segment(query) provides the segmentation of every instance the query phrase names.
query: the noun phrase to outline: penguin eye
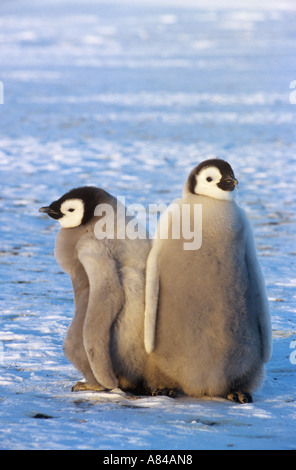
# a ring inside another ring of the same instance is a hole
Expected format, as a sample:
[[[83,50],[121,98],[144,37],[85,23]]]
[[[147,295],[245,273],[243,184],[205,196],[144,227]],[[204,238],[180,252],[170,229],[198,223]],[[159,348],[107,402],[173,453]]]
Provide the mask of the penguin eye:
[[[74,212],[76,210],[73,208],[71,208],[67,211],[70,212]]]
[[[213,181],[213,178],[212,177],[208,177],[206,178],[207,182],[209,182]]]

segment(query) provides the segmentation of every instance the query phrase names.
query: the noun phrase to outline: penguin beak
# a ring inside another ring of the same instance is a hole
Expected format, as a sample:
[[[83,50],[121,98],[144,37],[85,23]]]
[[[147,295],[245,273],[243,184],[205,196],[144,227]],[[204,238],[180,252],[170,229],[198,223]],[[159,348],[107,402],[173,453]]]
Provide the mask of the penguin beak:
[[[218,187],[226,191],[233,191],[238,184],[239,184],[237,179],[234,177],[232,177],[228,176],[228,177],[221,179],[222,180],[218,183]]]
[[[229,178],[231,177],[227,178],[223,181],[227,184],[233,185],[235,186],[239,184],[237,179],[233,177],[234,178]]]
[[[49,207],[42,207],[39,209],[39,213],[40,212],[48,214],[51,217],[55,218],[60,215],[58,212],[53,209]]]

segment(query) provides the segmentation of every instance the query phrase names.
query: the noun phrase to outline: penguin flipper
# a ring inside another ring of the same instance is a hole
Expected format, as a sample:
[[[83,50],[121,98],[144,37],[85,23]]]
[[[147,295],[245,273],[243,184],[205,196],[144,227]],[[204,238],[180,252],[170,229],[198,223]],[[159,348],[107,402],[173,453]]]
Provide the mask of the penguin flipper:
[[[111,331],[112,325],[124,302],[122,290],[116,267],[115,260],[110,257],[101,243],[96,240],[87,238],[85,241],[81,240],[77,248],[78,257],[85,270],[89,280],[89,296],[87,310],[83,328],[83,341],[92,371],[99,384],[108,389],[112,389],[118,387],[118,379],[115,375],[112,364],[112,359],[110,355]]]
[[[144,340],[146,352],[149,354],[154,350],[155,346],[155,339],[158,303],[159,291],[159,280],[158,263],[157,259],[158,255],[157,244],[156,240],[153,245],[147,260],[146,277],[145,305],[145,312],[144,319],[145,317],[144,332]]]
[[[245,219],[245,226],[247,231],[246,236],[246,256],[245,256],[250,284],[250,291],[252,297],[251,301],[255,300],[255,307],[261,339],[262,357],[264,363],[266,363],[270,360],[272,353],[272,333],[271,318],[265,283],[263,275],[257,254],[253,233],[250,223],[245,213],[243,212]]]

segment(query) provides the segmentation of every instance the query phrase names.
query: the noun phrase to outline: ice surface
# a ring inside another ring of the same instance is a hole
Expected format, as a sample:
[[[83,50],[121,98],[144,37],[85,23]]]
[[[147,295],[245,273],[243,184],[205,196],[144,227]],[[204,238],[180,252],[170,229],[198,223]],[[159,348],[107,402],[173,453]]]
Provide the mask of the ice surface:
[[[296,411],[295,365],[290,360],[296,335],[295,317],[296,251],[295,241],[296,171],[295,135],[296,107],[290,101],[290,84],[295,78],[295,7],[292,1],[163,1],[41,1],[11,1],[0,4],[0,78],[4,86],[4,104],[0,106],[1,235],[0,258],[1,307],[0,318],[0,449],[295,449]],[[132,399],[118,391],[107,393],[70,393],[71,385],[81,377],[63,356],[63,340],[73,312],[71,282],[54,261],[53,250],[58,225],[37,212],[38,208],[49,203],[74,186],[96,184],[119,196],[125,196],[128,203],[139,202],[145,206],[154,203],[167,203],[180,195],[189,170],[200,161],[212,157],[225,158],[231,163],[240,182],[238,200],[247,211],[253,224],[257,246],[267,285],[273,319],[274,351],[263,388],[255,394],[253,404],[240,406],[221,400],[170,399],[165,397]]]

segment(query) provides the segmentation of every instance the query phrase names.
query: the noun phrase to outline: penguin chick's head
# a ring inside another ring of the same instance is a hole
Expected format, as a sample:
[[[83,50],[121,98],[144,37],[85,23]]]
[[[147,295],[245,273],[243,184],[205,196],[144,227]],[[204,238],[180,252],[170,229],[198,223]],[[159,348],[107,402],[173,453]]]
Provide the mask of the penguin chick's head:
[[[100,201],[100,192],[107,194],[106,192],[95,187],[87,186],[85,187],[77,188],[70,191],[56,201],[52,202],[49,206],[40,208],[39,212],[47,213],[51,218],[58,220],[63,228],[72,228],[77,227],[86,223],[94,216],[95,207]]]
[[[189,193],[208,196],[217,199],[230,201],[234,199],[234,190],[238,182],[230,165],[226,161],[219,159],[210,159],[201,163],[192,170],[187,181],[185,190]]]

